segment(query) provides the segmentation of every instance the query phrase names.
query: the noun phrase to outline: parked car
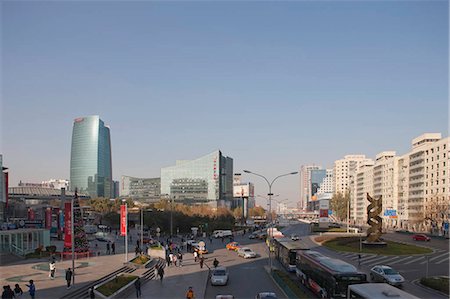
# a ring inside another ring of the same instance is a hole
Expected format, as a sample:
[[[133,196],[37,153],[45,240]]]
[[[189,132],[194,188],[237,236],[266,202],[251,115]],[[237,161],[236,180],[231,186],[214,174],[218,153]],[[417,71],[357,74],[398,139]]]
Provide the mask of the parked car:
[[[240,246],[238,242],[231,242],[226,245],[226,249],[236,251],[240,248]]]
[[[266,239],[267,237],[267,233],[259,233],[258,235],[258,239]]]
[[[216,295],[216,299],[234,299],[234,296],[232,295]]]
[[[250,234],[248,238],[251,239],[255,239],[259,236],[258,235],[257,233],[254,233]]]
[[[377,265],[372,268],[370,272],[370,279],[373,281],[378,281],[387,283],[394,286],[401,286],[405,280],[399,273],[399,272],[388,266],[382,265]]]
[[[244,258],[254,258],[256,257],[256,253],[249,248],[245,247],[241,248],[240,248],[237,250],[238,256],[242,256]]]
[[[292,241],[296,241],[300,239],[298,235],[294,234],[293,233],[290,237]]]
[[[262,293],[258,293],[255,298],[258,299],[276,299],[278,298],[275,293],[271,292],[260,292]]]
[[[416,234],[412,236],[412,239],[416,241],[429,241],[431,240],[430,237],[427,236],[423,234]]]
[[[217,267],[212,270],[210,278],[211,282],[211,285],[227,285],[229,279],[229,275],[226,268],[224,267]]]
[[[330,222],[328,226],[330,228],[339,228],[342,226],[338,223],[334,222]]]

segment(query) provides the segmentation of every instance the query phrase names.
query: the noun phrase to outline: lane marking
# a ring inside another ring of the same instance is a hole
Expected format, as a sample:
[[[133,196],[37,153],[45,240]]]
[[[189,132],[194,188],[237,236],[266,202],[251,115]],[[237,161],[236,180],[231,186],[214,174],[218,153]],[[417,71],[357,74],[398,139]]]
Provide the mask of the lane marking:
[[[377,262],[377,263],[381,262],[386,265],[392,261],[399,258],[399,256],[394,256],[396,257],[389,257],[385,260]],[[373,260],[370,265],[370,266],[374,266],[376,264],[372,264]]]
[[[405,263],[403,264],[405,265],[421,261],[423,261],[424,257],[425,256],[421,256],[417,258],[412,260]]]
[[[435,263],[436,264],[440,264],[450,259],[448,258],[450,257],[446,257],[446,258]]]
[[[412,258],[413,258],[413,256],[410,256],[403,258],[399,260],[393,262],[390,264],[395,264],[409,259]]]

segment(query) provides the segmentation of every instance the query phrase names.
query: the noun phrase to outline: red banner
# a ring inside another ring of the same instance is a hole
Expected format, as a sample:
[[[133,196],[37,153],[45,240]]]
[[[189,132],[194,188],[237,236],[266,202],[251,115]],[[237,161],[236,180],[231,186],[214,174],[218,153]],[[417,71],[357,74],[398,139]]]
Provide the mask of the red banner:
[[[127,234],[127,209],[126,205],[121,205],[120,217],[121,223],[120,221],[121,232],[121,236],[126,236]]]
[[[33,209],[31,208],[29,208],[28,211],[28,220],[32,221],[35,220],[35,213]]]
[[[45,214],[45,228],[47,229],[51,229],[52,225],[52,209],[53,208],[49,207],[47,209],[46,207]]]
[[[64,240],[64,247],[68,247],[71,248],[72,246],[71,224],[72,218],[71,208],[71,204],[70,202],[66,202],[65,204],[64,215],[64,233],[65,231]]]

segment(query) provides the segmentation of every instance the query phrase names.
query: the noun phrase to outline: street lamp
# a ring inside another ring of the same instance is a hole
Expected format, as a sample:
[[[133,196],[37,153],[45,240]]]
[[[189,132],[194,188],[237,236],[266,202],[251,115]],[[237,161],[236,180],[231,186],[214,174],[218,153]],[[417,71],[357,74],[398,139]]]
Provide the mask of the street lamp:
[[[272,224],[271,202],[273,194],[272,191],[272,186],[275,181],[280,178],[285,176],[298,174],[298,172],[292,172],[285,174],[280,175],[276,177],[270,182],[269,181],[265,176],[258,174],[248,170],[242,170],[246,173],[252,174],[258,176],[262,178],[267,182],[269,189],[269,193],[267,194],[269,198],[269,208],[270,220],[270,224]],[[271,239],[273,235],[273,227],[271,227],[271,234],[267,235],[270,239],[269,244],[269,253],[270,271],[272,271],[272,263],[270,246],[271,244]]]

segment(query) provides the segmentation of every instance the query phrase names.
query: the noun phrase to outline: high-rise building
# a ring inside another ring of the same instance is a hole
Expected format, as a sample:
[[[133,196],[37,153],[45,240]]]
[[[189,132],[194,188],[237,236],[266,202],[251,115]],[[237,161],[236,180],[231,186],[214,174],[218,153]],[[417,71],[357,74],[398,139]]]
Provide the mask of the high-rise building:
[[[233,199],[233,159],[222,155],[221,151],[217,150],[209,154],[194,160],[180,160],[176,161],[176,165],[167,167],[161,169],[161,196],[165,195],[176,201],[195,204],[208,204],[214,207],[226,207],[231,208],[231,204]]]
[[[302,165],[300,168],[300,209],[305,209],[307,208],[307,204],[311,199],[311,171],[313,170],[317,170],[321,169],[321,166],[311,165]]]
[[[356,191],[355,202],[351,204],[353,210],[352,215],[354,215],[354,219],[358,225],[367,224],[367,206],[370,204],[367,200],[367,193],[371,196],[373,196],[373,171],[374,161],[368,159],[365,164],[360,165],[359,169],[356,175]]]
[[[71,152],[70,175],[70,188],[73,192],[76,189],[83,193],[87,193],[92,197],[100,197],[111,198],[112,192],[112,170],[111,153],[110,130],[98,116],[90,116],[75,118],[73,126]]]
[[[137,201],[146,202],[158,202],[161,198],[161,192],[160,194],[161,186],[161,178],[139,178],[128,176],[122,176],[121,179],[120,197],[125,198],[130,198]]]
[[[119,198],[120,194],[120,185],[119,181],[114,181],[114,180],[112,181],[113,185],[113,193],[112,198]]]

